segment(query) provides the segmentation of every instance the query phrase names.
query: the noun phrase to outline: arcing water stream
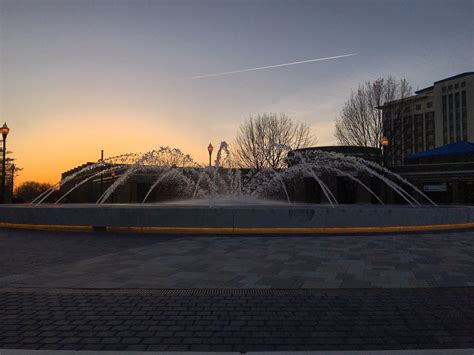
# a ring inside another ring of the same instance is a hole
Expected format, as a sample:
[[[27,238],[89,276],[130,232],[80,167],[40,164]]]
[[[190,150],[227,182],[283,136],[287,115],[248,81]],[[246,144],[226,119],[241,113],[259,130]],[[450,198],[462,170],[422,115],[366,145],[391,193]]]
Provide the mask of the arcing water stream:
[[[307,151],[292,151],[290,147],[275,145],[274,149],[280,149],[288,152],[286,160],[289,167],[285,169],[275,169],[267,168],[256,171],[247,169],[232,168],[233,164],[227,142],[222,142],[217,152],[214,166],[202,167],[189,156],[176,149],[165,147],[142,154],[126,154],[98,161],[75,171],[64,178],[48,190],[39,195],[32,203],[38,205],[48,202],[57,203],[64,201],[74,190],[95,178],[118,172],[119,176],[101,195],[95,203],[100,204],[107,203],[116,190],[137,174],[146,175],[154,179],[141,203],[146,203],[155,189],[163,183],[180,184],[182,199],[190,200],[203,199],[208,201],[209,206],[227,201],[247,201],[254,204],[257,199],[263,199],[276,192],[282,193],[287,202],[291,202],[287,186],[299,176],[310,177],[316,181],[331,207],[335,207],[338,203],[334,194],[320,176],[324,173],[343,176],[358,184],[380,203],[384,204],[381,198],[365,183],[353,173],[375,177],[384,183],[410,205],[414,207],[421,205],[422,201],[437,206],[434,202],[411,183],[396,174],[374,162],[351,156],[314,149]],[[407,192],[407,187],[421,197],[421,201]],[[56,197],[52,202],[52,195]]]

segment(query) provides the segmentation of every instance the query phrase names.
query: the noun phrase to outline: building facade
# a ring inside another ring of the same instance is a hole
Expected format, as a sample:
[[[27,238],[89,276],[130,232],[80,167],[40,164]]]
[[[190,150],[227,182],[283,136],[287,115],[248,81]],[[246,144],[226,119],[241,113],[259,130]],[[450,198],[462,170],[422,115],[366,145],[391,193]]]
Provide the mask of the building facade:
[[[438,204],[474,204],[474,143],[459,141],[449,144],[407,157],[404,162],[407,164],[392,167],[392,170],[411,182]]]
[[[467,72],[435,82],[432,86],[416,91],[414,95],[400,100],[389,102],[380,108],[383,113],[383,126],[384,134],[389,140],[390,144],[386,148],[386,160],[388,165],[394,166],[403,165],[406,157],[451,143],[462,141],[474,141],[474,72]]]

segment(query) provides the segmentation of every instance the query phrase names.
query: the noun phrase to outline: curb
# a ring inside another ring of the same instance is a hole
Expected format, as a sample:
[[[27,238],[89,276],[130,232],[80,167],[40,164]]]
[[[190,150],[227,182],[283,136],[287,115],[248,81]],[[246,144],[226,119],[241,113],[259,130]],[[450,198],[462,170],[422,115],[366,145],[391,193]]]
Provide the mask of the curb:
[[[0,228],[48,231],[77,232],[85,232],[102,231],[114,233],[177,234],[203,234],[226,235],[232,234],[237,235],[266,234],[355,234],[365,234],[415,232],[440,231],[444,231],[468,229],[474,229],[474,222],[455,224],[447,224],[403,226],[381,226],[359,227],[165,227],[151,226],[145,227],[123,226],[119,227],[109,226],[64,225],[22,224],[0,222]]]

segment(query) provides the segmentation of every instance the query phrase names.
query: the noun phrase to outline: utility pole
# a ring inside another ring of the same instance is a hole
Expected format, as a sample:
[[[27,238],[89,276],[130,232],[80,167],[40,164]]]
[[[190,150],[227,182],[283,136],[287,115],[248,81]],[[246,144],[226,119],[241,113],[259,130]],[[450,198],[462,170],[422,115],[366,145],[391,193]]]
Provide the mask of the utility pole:
[[[103,194],[103,174],[101,174],[100,177],[100,196],[104,195]],[[104,150],[101,150],[101,162],[103,162],[104,158]]]
[[[6,140],[9,132],[9,128],[5,122],[1,129],[3,140],[3,151],[2,170],[2,174],[1,189],[2,187],[1,194],[1,203],[5,203],[6,201],[6,190],[5,186],[6,182]]]
[[[13,163],[11,166],[11,192],[10,199],[11,204],[13,202],[14,190],[14,185],[15,171],[16,167]]]

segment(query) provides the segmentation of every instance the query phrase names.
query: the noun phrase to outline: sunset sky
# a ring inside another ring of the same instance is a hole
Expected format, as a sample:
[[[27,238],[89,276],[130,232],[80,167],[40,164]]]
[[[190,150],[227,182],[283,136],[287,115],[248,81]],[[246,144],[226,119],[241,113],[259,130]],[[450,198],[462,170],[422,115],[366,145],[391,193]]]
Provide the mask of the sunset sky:
[[[363,81],[390,75],[407,78],[415,90],[431,85],[434,81],[473,69],[473,1],[236,1],[56,0],[0,0],[0,124],[6,121],[11,129],[7,144],[23,170],[17,182],[29,180],[56,182],[62,172],[85,162],[97,160],[103,148],[107,157],[128,152],[142,152],[166,145],[180,148],[202,163],[207,160],[207,143],[232,142],[239,124],[250,115],[265,112],[282,112],[311,125],[320,145],[334,144],[334,122],[351,90]],[[339,55],[357,52],[357,56],[222,76],[192,79],[196,76]]]

